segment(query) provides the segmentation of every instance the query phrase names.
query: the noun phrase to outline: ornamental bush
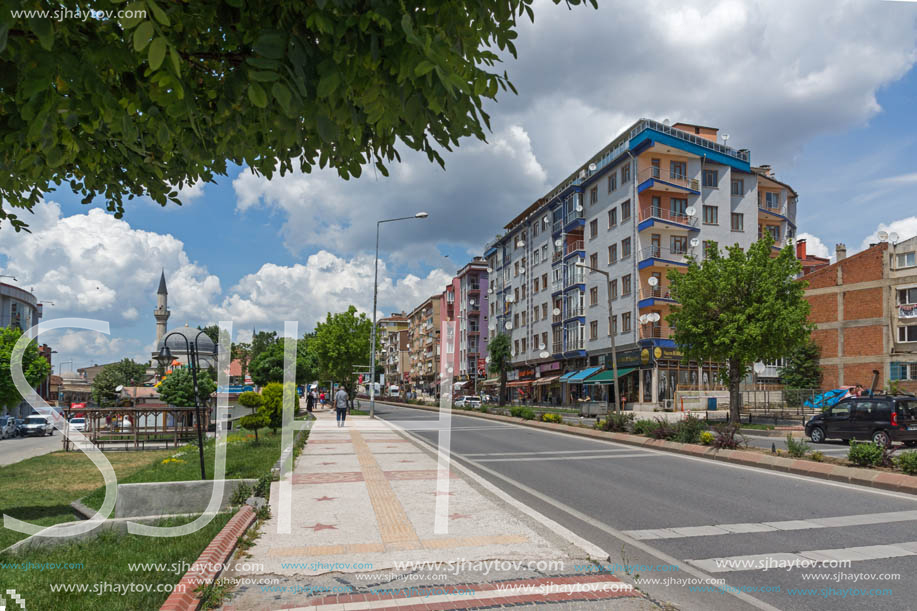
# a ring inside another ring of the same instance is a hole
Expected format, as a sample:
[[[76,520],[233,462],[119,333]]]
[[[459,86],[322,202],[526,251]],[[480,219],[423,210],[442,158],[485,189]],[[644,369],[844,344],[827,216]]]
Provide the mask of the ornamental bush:
[[[861,442],[851,441],[847,460],[857,466],[866,467],[876,466],[881,464],[884,449],[871,442]]]
[[[917,451],[911,451],[900,454],[894,461],[894,464],[902,471],[906,474],[911,475],[917,475]]]

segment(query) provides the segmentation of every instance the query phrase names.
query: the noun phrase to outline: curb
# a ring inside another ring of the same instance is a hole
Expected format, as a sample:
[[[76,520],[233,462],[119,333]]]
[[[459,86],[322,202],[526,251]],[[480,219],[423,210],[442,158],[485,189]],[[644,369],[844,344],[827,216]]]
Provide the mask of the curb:
[[[737,464],[822,479],[917,495],[917,476],[823,463],[803,459],[787,458],[742,450],[717,450],[707,446],[652,439],[643,436],[581,428],[568,425],[541,422],[491,414],[461,410],[452,410],[455,414],[505,422],[588,438],[614,441],[619,443]],[[438,412],[439,408],[391,402],[385,402],[397,406]]]
[[[167,599],[160,608],[160,611],[195,611],[200,606],[200,602],[194,590],[201,585],[208,585],[213,582],[219,573],[216,567],[224,565],[234,550],[239,539],[255,520],[255,513],[250,505],[245,505],[236,513],[211,542],[185,574]]]

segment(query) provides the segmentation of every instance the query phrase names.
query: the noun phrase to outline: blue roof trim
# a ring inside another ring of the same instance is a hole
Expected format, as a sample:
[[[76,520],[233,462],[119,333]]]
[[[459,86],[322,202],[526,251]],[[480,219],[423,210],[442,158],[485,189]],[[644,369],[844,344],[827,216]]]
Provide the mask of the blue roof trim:
[[[585,218],[578,218],[569,221],[564,225],[562,231],[559,233],[569,233],[571,227],[580,226],[585,226]]]
[[[564,288],[561,292],[566,292],[571,289],[576,288],[585,291],[585,283],[576,283],[578,284],[573,284]]]
[[[495,253],[497,249],[496,246],[492,246],[492,247],[485,251],[483,256],[486,258],[490,255]]]
[[[785,221],[794,228],[796,228],[796,224],[789,220],[789,218],[785,216],[775,212],[768,210],[769,209],[758,207],[759,212],[763,212],[781,219]]]
[[[689,263],[678,262],[660,258],[652,257],[645,259],[638,263],[638,269],[644,269],[652,266],[656,264],[655,262],[666,263],[674,265],[687,267]]]
[[[700,231],[700,228],[656,217],[654,217],[638,223],[638,232],[643,231],[652,227],[657,223],[691,231]]]
[[[656,182],[679,189],[691,194],[700,195],[699,191],[663,180],[655,178],[650,178],[639,184],[638,187],[638,193],[642,193],[644,191],[653,187]]]
[[[638,308],[652,307],[657,304],[657,302],[661,305],[676,303],[678,302],[674,299],[666,298],[660,298],[653,297],[644,299],[638,301]]]
[[[567,351],[563,353],[565,358],[570,358],[583,357],[587,356],[586,350],[570,350],[572,351]]]
[[[671,136],[657,131],[648,127],[642,131],[630,141],[629,145],[634,155],[657,142],[700,156],[719,164],[726,165],[741,171],[751,173],[751,168],[749,163],[729,156]]]
[[[565,324],[570,322],[573,321],[578,321],[584,323],[585,323],[585,316],[583,315],[577,315],[579,316],[574,316],[563,319],[563,322],[560,324]]]

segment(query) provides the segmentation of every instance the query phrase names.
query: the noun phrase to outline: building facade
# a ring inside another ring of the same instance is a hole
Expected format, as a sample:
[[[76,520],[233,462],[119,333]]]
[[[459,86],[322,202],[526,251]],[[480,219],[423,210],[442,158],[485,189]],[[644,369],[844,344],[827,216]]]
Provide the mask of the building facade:
[[[683,364],[665,319],[673,303],[665,275],[671,269],[686,269],[689,255],[702,259],[707,249],[735,245],[747,248],[767,231],[775,240],[777,250],[795,236],[797,193],[776,178],[770,166],[751,167],[749,150],[736,150],[718,143],[718,129],[681,123],[670,125],[642,118],[505,226],[505,233],[486,247],[485,257],[492,272],[489,279],[489,333],[509,333],[513,350],[514,370],[509,374],[510,386],[522,397],[566,403],[586,396],[610,401],[611,384],[607,382],[590,386],[589,377],[610,366],[612,332],[617,353],[622,399],[647,408],[671,404],[676,386],[696,388],[716,381],[716,364]],[[610,283],[602,274],[587,272],[578,262],[609,273]]]
[[[487,290],[488,283],[487,262],[481,257],[476,257],[473,261],[462,267],[447,286],[440,299],[440,309],[442,321],[455,323],[455,340],[452,344],[450,352],[448,343],[441,342],[440,370],[453,368],[454,389],[473,392],[485,375],[484,361],[487,354],[488,320],[488,309]]]
[[[25,331],[38,323],[42,315],[42,306],[34,295],[30,292],[10,284],[0,282],[0,327],[15,327]]]
[[[385,373],[385,387],[402,384],[405,365],[409,361],[407,351],[407,333],[409,322],[407,314],[402,311],[381,319],[377,323],[378,327],[377,334],[379,338],[380,352],[377,356],[377,362],[383,365]]]
[[[409,314],[408,339],[410,346],[410,368],[406,386],[408,391],[433,395],[438,395],[438,367],[440,360],[440,311],[441,295],[437,294],[428,298]]]
[[[879,388],[885,388],[889,381],[896,382],[903,391],[917,392],[917,260],[917,236],[896,244],[882,242],[847,258],[844,244],[837,245],[835,263],[806,275],[809,285],[805,293],[811,307],[810,321],[817,325],[812,337],[820,348],[824,388],[861,384],[868,387],[873,380],[873,371],[879,371]]]

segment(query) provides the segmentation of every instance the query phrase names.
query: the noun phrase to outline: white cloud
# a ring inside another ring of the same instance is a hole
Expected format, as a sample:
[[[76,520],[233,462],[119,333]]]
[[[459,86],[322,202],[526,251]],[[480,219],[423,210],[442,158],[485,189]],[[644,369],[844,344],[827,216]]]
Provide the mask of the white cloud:
[[[917,172],[913,172],[884,178],[877,181],[876,183],[893,186],[901,186],[913,184],[917,184]]]
[[[806,239],[806,253],[812,255],[827,258],[833,256],[828,246],[823,243],[821,239],[813,234],[802,232],[797,235],[798,240]]]
[[[917,235],[917,216],[912,216],[897,220],[890,223],[880,223],[874,231],[864,238],[860,246],[860,250],[867,248],[872,244],[879,242],[878,232],[883,231],[890,235],[897,234],[898,238],[895,242],[900,242]]]

